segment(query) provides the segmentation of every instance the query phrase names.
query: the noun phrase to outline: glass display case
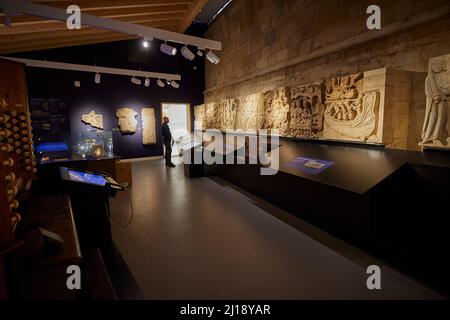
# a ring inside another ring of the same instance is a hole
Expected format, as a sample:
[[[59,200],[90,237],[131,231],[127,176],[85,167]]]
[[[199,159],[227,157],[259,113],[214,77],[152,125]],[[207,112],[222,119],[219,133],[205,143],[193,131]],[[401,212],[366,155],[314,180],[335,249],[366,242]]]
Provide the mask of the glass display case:
[[[112,135],[112,131],[79,131],[72,134],[72,157],[85,159],[86,158],[110,158],[114,157],[113,142]]]

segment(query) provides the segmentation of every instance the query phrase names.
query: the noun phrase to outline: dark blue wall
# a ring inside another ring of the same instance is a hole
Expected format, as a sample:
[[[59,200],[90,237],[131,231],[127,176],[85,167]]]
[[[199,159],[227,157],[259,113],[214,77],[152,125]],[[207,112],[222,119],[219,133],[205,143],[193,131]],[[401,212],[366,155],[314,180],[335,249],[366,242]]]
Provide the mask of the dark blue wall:
[[[94,74],[68,71],[34,68],[27,68],[28,98],[61,99],[66,102],[70,121],[70,130],[75,131],[92,129],[81,122],[81,115],[92,110],[103,115],[105,130],[113,130],[114,149],[116,154],[124,158],[143,157],[162,155],[161,132],[160,128],[161,114],[161,103],[168,102],[186,103],[191,104],[191,118],[193,122],[193,106],[203,103],[204,79],[204,58],[196,57],[195,61],[188,61],[179,54],[173,57],[162,54],[159,50],[159,42],[155,39],[151,48],[144,50],[138,40],[104,44],[74,47],[10,55],[13,56],[44,60],[93,65],[159,72],[181,74],[180,89],[175,89],[169,85],[164,88],[157,87],[155,79],[151,79],[152,83],[149,88],[132,84],[127,76],[102,75],[100,84],[94,84]],[[155,109],[158,144],[145,147],[142,143],[140,109],[151,107]],[[122,135],[118,129],[115,114],[117,108],[132,107],[138,114],[138,131],[133,135]],[[77,89],[74,85],[75,80],[81,81],[81,87]],[[178,49],[182,47],[175,45]]]

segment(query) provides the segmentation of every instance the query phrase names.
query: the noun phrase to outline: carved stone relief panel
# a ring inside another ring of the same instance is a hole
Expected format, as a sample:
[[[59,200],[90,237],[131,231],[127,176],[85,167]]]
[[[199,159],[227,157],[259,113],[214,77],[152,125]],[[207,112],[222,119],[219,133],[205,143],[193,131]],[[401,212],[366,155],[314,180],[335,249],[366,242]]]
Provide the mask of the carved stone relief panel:
[[[152,144],[156,144],[156,127],[155,129],[156,124],[155,113],[153,108],[142,108],[141,112],[142,126],[142,136],[143,144],[146,145]]]
[[[218,106],[217,117],[218,122],[217,125],[218,129],[223,130],[234,130],[237,110],[238,100],[236,99],[228,99],[220,102]]]
[[[289,130],[290,108],[291,98],[290,89],[286,87],[282,87],[274,90],[275,91],[268,91],[264,93],[264,114],[263,129],[268,129],[271,131],[275,129],[278,130],[279,134],[284,136],[288,134]]]
[[[95,111],[92,111],[87,114],[82,115],[81,120],[84,123],[91,126],[91,127],[103,130],[104,129],[103,122],[103,118],[102,114],[96,114]]]
[[[204,130],[206,127],[206,112],[205,105],[203,104],[194,107],[194,118],[195,130]]]
[[[218,129],[218,104],[216,103],[210,103],[205,105],[205,112],[206,118],[205,125],[205,129]]]
[[[128,134],[132,134],[136,132],[137,126],[137,112],[130,108],[121,108],[116,110],[116,116],[118,119],[118,125],[121,132],[122,133]]]
[[[375,91],[367,92],[363,92],[363,74],[355,74],[326,81],[326,107],[324,117],[324,137],[331,139],[370,141],[379,141],[376,135],[378,122],[379,92]]]
[[[430,59],[427,77],[425,81],[426,105],[425,115],[422,133],[422,138],[421,145],[442,147],[446,147],[450,148],[449,126],[449,122],[450,88],[450,54]]]
[[[296,137],[323,137],[323,132],[324,110],[325,109],[324,100],[324,87],[322,83],[317,83],[315,84],[298,86],[291,89],[291,105],[290,112],[289,135]]]
[[[241,130],[246,131],[250,130],[255,131],[259,130],[263,126],[264,107],[263,94],[253,94],[246,96],[240,97],[239,100],[236,117],[236,130]]]

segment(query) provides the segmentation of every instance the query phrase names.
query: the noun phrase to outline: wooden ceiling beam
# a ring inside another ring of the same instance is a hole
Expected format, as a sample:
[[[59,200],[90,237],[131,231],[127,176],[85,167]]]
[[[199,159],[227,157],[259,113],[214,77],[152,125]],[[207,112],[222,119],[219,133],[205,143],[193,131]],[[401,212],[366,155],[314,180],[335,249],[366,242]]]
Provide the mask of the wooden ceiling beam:
[[[66,24],[64,22],[54,21],[50,21],[46,23],[19,25],[14,25],[10,28],[4,26],[0,26],[0,35],[7,35],[24,34],[31,33],[48,31],[67,30]],[[124,22],[128,22],[136,24],[141,24],[145,22],[171,20],[180,18],[180,14],[176,13],[172,13],[168,14],[145,14],[138,16],[116,18],[115,20]]]
[[[47,5],[54,7],[61,8],[66,8],[70,5],[78,5],[82,9],[87,11],[91,10],[116,9],[131,8],[150,7],[148,6],[155,7],[167,5],[190,5],[193,0],[77,0],[45,1],[41,1],[31,0],[31,2]]]
[[[91,28],[87,27],[79,30],[68,30],[66,29],[49,32],[41,32],[21,34],[9,35],[0,35],[0,45],[7,43],[14,45],[16,43],[28,43],[31,41],[45,41],[48,39],[62,38],[63,39],[75,39],[79,37],[79,36],[96,34],[104,32],[110,32],[112,35],[114,32],[96,28]],[[142,22],[142,25],[152,27],[156,27],[158,26],[163,27],[172,26],[179,23],[179,19],[172,19],[170,20],[160,21]]]
[[[180,14],[180,17],[184,16],[188,9],[188,5],[169,5],[165,6],[140,8],[108,9],[93,11],[89,11],[94,15],[103,17],[112,18],[130,17],[134,16],[156,14],[168,14],[175,13]],[[24,25],[29,24],[48,23],[54,21],[32,16],[19,15],[19,16],[12,17],[12,26]],[[84,12],[87,11],[83,9],[80,11]],[[1,13],[0,16],[4,16]]]
[[[125,40],[137,39],[137,36],[126,35],[119,33],[107,31],[98,31],[92,34],[82,35],[69,39],[66,37],[57,37],[43,41],[39,39],[27,43],[21,42],[16,42],[7,44],[3,43],[0,43],[0,54],[9,54],[17,52],[33,51],[37,50],[46,49],[66,47],[90,44],[101,43]],[[171,25],[162,26],[153,24],[152,27],[160,28],[165,30],[172,31],[176,30],[178,23],[174,23]]]

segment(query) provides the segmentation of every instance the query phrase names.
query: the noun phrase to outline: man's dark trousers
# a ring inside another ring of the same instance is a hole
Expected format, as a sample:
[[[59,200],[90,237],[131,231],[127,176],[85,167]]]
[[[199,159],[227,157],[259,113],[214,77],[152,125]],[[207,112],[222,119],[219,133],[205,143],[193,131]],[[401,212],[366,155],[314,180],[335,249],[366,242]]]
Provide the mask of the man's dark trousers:
[[[172,150],[171,141],[163,141],[163,143],[165,147],[165,164],[168,165],[172,163],[171,160]]]

